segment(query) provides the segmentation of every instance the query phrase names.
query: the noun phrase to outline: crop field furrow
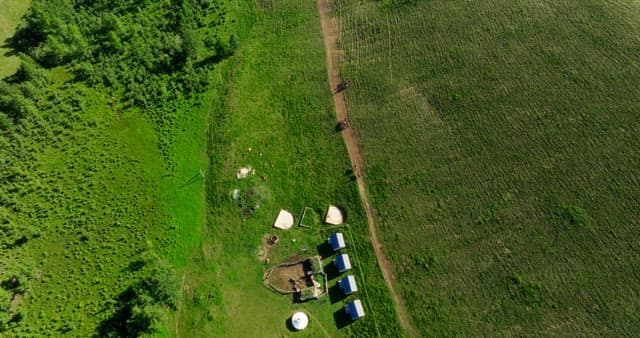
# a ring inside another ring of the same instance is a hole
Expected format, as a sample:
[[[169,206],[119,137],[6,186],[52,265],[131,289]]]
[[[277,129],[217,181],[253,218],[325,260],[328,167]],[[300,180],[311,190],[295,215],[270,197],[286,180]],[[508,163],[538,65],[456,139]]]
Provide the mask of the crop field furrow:
[[[345,52],[340,72],[354,84],[346,93],[352,120],[361,138],[365,169],[385,242],[413,319],[425,335],[601,335],[627,335],[639,329],[629,316],[638,304],[631,286],[639,280],[637,251],[640,162],[637,112],[640,107],[638,80],[640,9],[637,2],[624,0],[566,2],[544,1],[396,1],[380,2],[340,0],[334,6],[334,15],[342,21],[341,45]]]

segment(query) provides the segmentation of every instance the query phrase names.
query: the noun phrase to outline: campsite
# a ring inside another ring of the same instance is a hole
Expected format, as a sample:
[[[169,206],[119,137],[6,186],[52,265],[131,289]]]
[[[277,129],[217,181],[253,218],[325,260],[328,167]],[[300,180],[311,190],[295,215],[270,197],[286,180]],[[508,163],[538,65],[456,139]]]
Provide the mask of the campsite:
[[[530,1],[526,0],[199,0],[155,1],[121,0],[0,0],[0,337],[320,337],[635,336],[639,331],[638,310],[640,195],[640,85],[640,6],[633,0]]]

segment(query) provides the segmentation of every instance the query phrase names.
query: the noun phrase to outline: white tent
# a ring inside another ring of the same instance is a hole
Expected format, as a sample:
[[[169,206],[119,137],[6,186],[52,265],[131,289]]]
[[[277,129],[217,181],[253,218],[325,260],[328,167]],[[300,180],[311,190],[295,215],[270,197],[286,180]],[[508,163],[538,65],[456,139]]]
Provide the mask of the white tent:
[[[295,312],[291,318],[291,323],[293,327],[297,330],[301,330],[305,329],[308,325],[309,319],[308,321],[308,316],[303,312]]]
[[[284,230],[288,230],[292,227],[294,223],[294,219],[293,215],[289,212],[285,210],[280,210],[280,211],[273,225],[273,227]]]
[[[325,219],[325,223],[335,225],[341,225],[344,221],[342,213],[338,207],[331,205],[328,208]]]

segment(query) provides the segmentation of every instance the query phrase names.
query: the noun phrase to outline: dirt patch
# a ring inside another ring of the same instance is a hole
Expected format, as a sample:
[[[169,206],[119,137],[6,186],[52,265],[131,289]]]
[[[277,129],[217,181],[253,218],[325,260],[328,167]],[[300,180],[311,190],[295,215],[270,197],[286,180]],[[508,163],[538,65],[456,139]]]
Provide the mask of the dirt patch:
[[[266,287],[281,294],[294,294],[296,301],[302,302],[313,299],[317,299],[322,296],[327,294],[327,276],[322,269],[322,262],[319,256],[307,257],[292,256],[278,266],[273,267],[263,275],[263,282]]]
[[[277,235],[269,234],[268,234],[263,236],[261,246],[258,248],[257,253],[257,257],[260,261],[268,263],[269,262],[268,253],[269,255],[269,250],[279,242],[279,238]]]
[[[16,310],[21,302],[23,298],[23,295],[21,294],[14,294],[11,300],[9,314],[13,314]]]
[[[378,239],[375,224],[374,211],[368,200],[365,181],[360,172],[363,162],[360,151],[359,142],[354,126],[350,123],[348,128],[341,132],[353,167],[362,204],[366,212],[368,226],[374,251],[385,281],[389,290],[401,325],[408,335],[414,337],[418,336],[417,332],[411,321],[402,299],[395,291],[395,282],[391,263],[382,249],[382,245]],[[337,63],[342,53],[336,49],[339,32],[339,22],[334,18],[329,17],[330,5],[328,0],[317,0],[324,38],[324,42],[327,56],[326,58],[328,77],[330,88],[334,94],[333,95],[337,121],[349,121],[345,97],[345,90],[333,90],[340,87],[340,83],[344,83],[339,74]]]
[[[294,286],[299,283],[299,280],[303,278],[305,274],[304,268],[302,263],[294,264],[296,265],[278,267],[274,268],[272,272],[269,277],[269,283],[274,287],[280,290],[284,290],[294,292],[295,290]]]
[[[297,255],[293,256],[291,256],[287,258],[284,260],[283,264],[288,264],[297,262],[301,261],[305,259],[305,257]]]

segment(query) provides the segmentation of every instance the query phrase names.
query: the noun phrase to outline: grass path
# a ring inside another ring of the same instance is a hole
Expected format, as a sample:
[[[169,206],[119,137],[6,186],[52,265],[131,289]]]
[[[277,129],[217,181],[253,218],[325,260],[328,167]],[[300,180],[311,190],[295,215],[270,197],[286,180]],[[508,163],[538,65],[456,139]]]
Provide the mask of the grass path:
[[[180,338],[180,319],[181,309],[183,304],[183,300],[181,299],[180,299],[177,304],[175,313],[174,328],[175,337]],[[186,271],[182,274],[181,281],[180,290],[181,294],[184,294],[185,290],[185,283],[187,276],[188,271]]]
[[[392,298],[401,324],[406,333],[413,337],[418,337],[417,332],[410,319],[403,300],[397,293],[394,287],[395,281],[390,261],[382,248],[382,244],[378,241],[373,210],[368,200],[366,185],[363,177],[359,172],[362,167],[362,157],[360,152],[358,138],[352,126],[342,133],[355,174],[359,193],[366,214],[368,226],[374,251],[385,281],[389,289]],[[329,84],[332,91],[341,81],[335,62],[337,58],[338,51],[335,49],[339,26],[335,19],[329,17],[330,6],[328,0],[317,0],[320,15],[327,57],[327,68]],[[348,118],[345,98],[343,91],[337,91],[333,96],[335,106],[337,121],[341,121]]]
[[[318,326],[325,336],[331,338],[331,336],[328,332],[323,326],[321,321],[313,315],[310,313],[305,312]]]

